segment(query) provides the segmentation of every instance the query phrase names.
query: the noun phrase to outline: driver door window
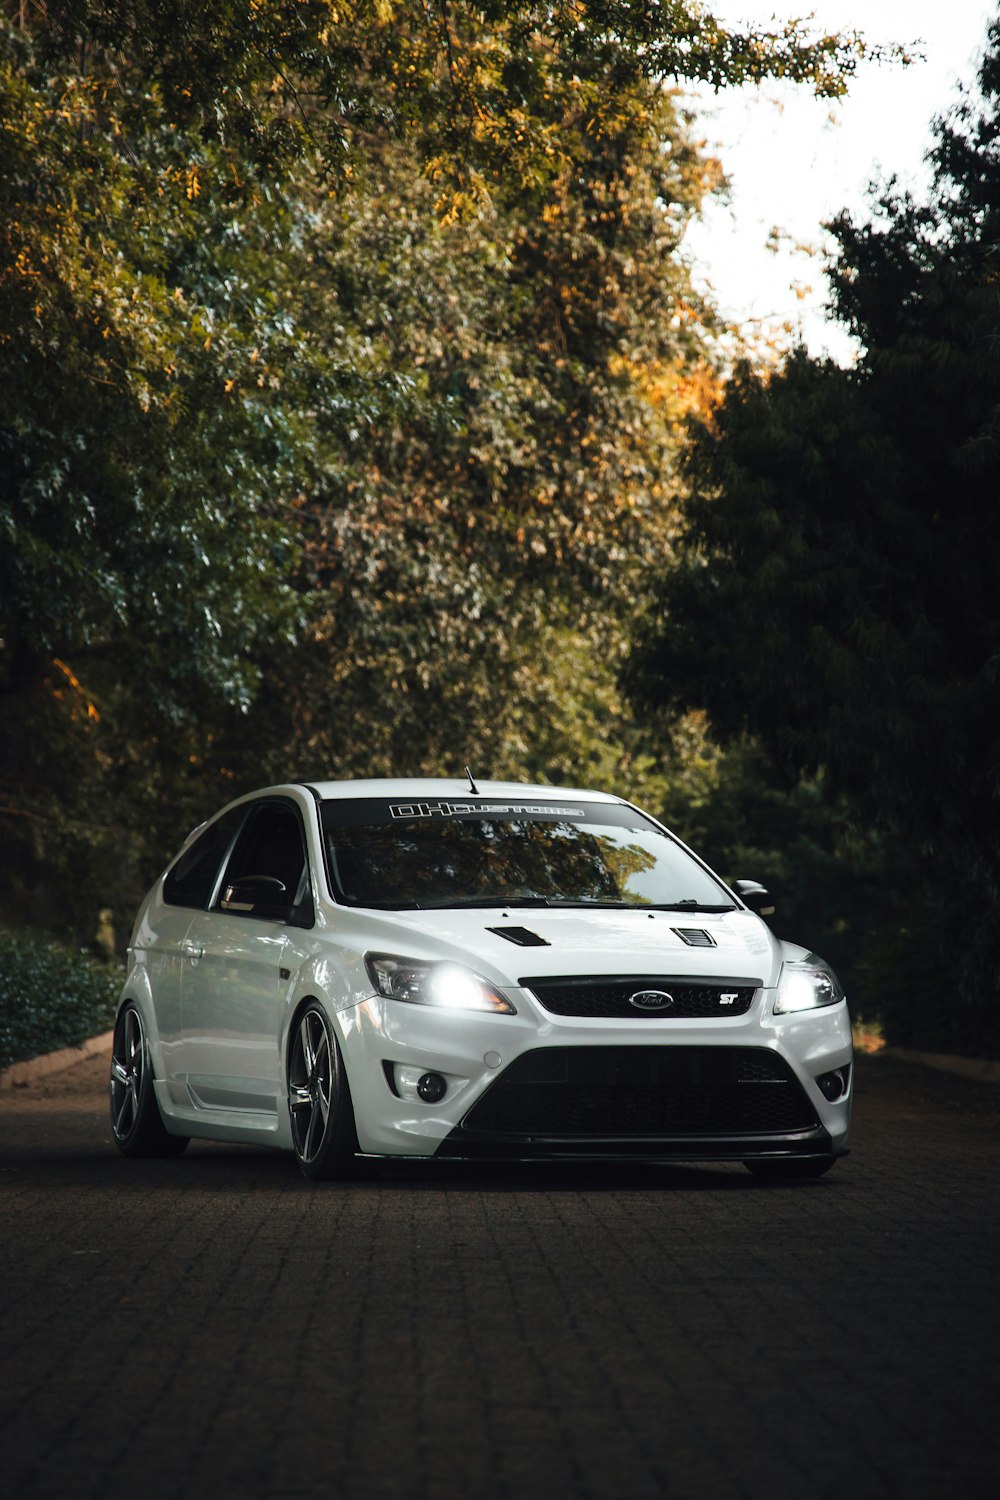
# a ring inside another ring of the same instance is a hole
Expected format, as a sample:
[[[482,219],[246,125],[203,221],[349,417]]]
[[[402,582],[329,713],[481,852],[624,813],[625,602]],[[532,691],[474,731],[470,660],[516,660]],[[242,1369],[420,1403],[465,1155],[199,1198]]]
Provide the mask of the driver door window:
[[[226,868],[219,899],[220,909],[231,914],[312,925],[312,906],[303,833],[297,812],[289,805],[274,802],[261,805],[253,812]]]

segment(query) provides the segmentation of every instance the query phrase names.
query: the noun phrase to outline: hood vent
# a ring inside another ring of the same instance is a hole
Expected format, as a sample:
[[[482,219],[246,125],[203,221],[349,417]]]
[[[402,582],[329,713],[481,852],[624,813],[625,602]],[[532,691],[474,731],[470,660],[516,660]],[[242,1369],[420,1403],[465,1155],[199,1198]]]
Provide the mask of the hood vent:
[[[551,946],[549,942],[537,934],[522,926],[508,926],[506,927],[490,927],[486,930],[520,947],[528,947]]]
[[[686,945],[694,947],[709,948],[717,946],[715,940],[705,929],[673,927],[672,930]]]

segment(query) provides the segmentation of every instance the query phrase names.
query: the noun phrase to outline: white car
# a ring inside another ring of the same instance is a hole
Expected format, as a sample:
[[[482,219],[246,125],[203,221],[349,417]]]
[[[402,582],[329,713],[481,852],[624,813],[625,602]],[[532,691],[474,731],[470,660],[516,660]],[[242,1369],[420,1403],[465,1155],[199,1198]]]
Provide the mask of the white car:
[[[309,1178],[344,1176],[359,1158],[735,1160],[766,1176],[819,1176],[845,1151],[851,1106],[852,1044],[847,1006],[837,978],[818,956],[775,937],[757,910],[769,911],[764,888],[741,880],[731,889],[661,824],[622,798],[596,791],[475,781],[467,780],[375,780],[274,786],[237,800],[195,831],[145,900],[137,917],[115,1029],[110,1080],[111,1123],[117,1146],[128,1156],[176,1154],[193,1137],[290,1148]]]

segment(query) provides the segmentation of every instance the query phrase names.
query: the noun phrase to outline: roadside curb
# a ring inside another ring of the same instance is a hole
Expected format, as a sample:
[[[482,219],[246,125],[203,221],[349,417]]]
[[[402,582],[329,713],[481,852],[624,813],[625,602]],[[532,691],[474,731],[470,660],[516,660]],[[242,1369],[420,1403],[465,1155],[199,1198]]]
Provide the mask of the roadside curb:
[[[25,1086],[41,1078],[62,1072],[87,1058],[110,1050],[113,1038],[113,1030],[84,1041],[81,1045],[61,1049],[49,1054],[13,1064],[0,1071],[0,1093]]]
[[[894,1046],[887,1046],[874,1055],[885,1056],[947,1072],[979,1082],[1000,1083],[1000,1061],[969,1058],[963,1056],[931,1053]]]

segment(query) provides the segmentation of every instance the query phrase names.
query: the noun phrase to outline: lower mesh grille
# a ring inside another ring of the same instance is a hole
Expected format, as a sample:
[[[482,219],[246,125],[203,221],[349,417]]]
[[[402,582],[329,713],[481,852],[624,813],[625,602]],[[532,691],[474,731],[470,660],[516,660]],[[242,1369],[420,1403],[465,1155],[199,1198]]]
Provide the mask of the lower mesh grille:
[[[812,1129],[820,1123],[810,1103],[785,1061],[769,1049],[737,1047],[639,1047],[547,1048],[527,1053],[510,1065],[471,1110],[462,1125],[467,1132],[514,1136],[629,1138],[644,1137],[722,1136],[783,1134]]]

